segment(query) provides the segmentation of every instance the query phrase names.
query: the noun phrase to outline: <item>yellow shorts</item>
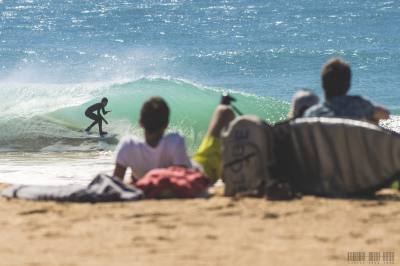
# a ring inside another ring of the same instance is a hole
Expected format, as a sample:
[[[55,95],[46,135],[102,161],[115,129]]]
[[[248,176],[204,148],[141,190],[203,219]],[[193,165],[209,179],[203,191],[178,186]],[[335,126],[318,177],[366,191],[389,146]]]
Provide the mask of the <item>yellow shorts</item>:
[[[221,163],[222,144],[221,139],[211,136],[205,136],[198,150],[192,159],[203,167],[204,172],[215,182],[217,180],[221,177]]]

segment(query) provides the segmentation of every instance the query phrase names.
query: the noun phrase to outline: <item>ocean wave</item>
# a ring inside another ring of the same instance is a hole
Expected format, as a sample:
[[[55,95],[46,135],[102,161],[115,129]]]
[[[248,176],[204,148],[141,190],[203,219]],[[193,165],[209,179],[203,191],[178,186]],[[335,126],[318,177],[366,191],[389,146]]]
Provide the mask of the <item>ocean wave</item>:
[[[199,85],[189,81],[171,78],[159,77],[149,77],[127,82],[116,82],[109,84],[81,84],[45,85],[1,86],[0,93],[5,100],[0,113],[0,148],[18,150],[46,150],[57,151],[105,149],[111,147],[117,143],[86,136],[81,130],[92,122],[84,116],[84,112],[87,107],[105,97],[109,98],[109,105],[105,108],[113,111],[105,117],[111,123],[104,126],[105,130],[116,134],[120,138],[127,134],[140,135],[142,130],[138,124],[139,113],[143,102],[152,96],[157,95],[165,98],[171,109],[171,116],[169,130],[179,132],[185,136],[190,151],[195,151],[207,129],[211,115],[219,101],[223,88],[211,88]],[[231,91],[229,92],[238,100],[235,104],[243,113],[256,115],[269,121],[274,122],[284,119],[288,110],[288,103],[271,98]],[[96,127],[92,134],[96,134]]]

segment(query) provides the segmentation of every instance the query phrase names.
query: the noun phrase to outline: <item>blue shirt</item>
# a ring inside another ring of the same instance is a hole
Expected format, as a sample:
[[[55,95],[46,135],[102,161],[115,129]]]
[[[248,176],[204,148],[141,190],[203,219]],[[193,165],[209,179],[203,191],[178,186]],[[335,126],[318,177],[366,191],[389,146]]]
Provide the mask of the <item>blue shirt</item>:
[[[303,117],[337,117],[354,119],[361,120],[368,120],[372,121],[375,107],[370,101],[366,100],[359,96],[344,95],[335,97],[330,100],[313,106],[306,110]]]

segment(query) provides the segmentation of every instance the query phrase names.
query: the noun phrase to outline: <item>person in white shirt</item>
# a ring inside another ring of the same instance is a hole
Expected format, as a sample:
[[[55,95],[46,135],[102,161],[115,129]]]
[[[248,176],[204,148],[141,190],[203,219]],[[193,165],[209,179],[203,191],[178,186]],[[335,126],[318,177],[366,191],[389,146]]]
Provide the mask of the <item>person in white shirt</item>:
[[[199,148],[191,160],[187,154],[184,138],[175,132],[164,136],[164,133],[169,123],[169,115],[170,111],[166,102],[160,97],[152,97],[142,105],[139,123],[144,130],[144,141],[132,137],[124,140],[119,146],[116,159],[116,164],[114,172],[114,176],[124,179],[127,168],[132,170],[133,183],[142,177],[149,171],[153,169],[174,166],[192,167],[202,171],[214,181],[221,177],[221,152],[222,148],[221,133],[236,116],[230,106],[223,104],[218,105],[211,119],[209,128]]]
[[[140,115],[140,124],[144,131],[144,141],[132,137],[124,140],[120,143],[116,159],[116,164],[114,172],[114,176],[124,179],[127,168],[132,169],[132,177],[137,180],[145,175],[149,171],[156,168],[163,168],[171,166],[176,166],[191,167],[191,162],[187,154],[184,138],[176,133],[163,135],[169,123],[169,115],[170,111],[166,102],[160,97],[152,97],[143,104]]]

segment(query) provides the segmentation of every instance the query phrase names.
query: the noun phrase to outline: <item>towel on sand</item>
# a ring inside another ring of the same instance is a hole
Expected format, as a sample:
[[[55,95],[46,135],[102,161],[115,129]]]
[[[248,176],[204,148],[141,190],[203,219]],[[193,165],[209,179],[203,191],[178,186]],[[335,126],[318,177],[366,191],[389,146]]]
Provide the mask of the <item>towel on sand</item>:
[[[78,185],[56,186],[35,186],[17,185],[4,189],[1,194],[5,197],[10,198],[18,198],[32,200],[48,200],[68,202],[89,202],[93,203],[98,202],[129,201],[135,201],[143,198],[144,194],[140,189],[125,184],[117,178],[108,176],[103,174],[98,174],[89,185]]]

